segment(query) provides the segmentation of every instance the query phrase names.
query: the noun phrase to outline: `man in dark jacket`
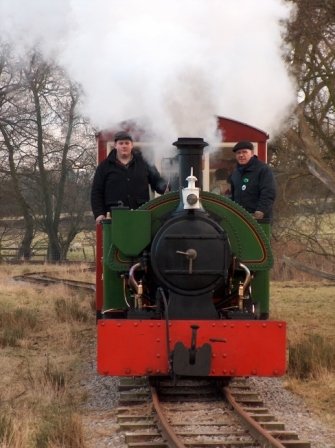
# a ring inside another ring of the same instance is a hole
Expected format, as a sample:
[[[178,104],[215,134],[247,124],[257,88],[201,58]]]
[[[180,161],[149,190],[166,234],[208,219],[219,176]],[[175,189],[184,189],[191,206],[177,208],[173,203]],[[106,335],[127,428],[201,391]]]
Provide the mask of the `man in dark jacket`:
[[[167,184],[158,172],[157,168],[144,160],[140,151],[134,151],[132,138],[129,133],[122,131],[115,134],[114,141],[114,148],[105,160],[100,163],[96,170],[92,185],[91,196],[91,202],[92,210],[97,223],[105,218],[111,207],[119,205],[135,209],[149,200],[149,184],[153,191],[163,194],[167,189]]]
[[[253,144],[249,141],[240,141],[233,147],[238,165],[231,175],[231,183],[232,199],[242,206],[254,216],[261,225],[265,233],[270,241],[273,203],[276,197],[276,187],[274,177],[270,167],[258,159],[254,152]],[[261,319],[267,319],[269,312],[270,282],[270,270],[258,270],[253,274],[252,287],[253,296]]]
[[[235,154],[237,162],[237,166],[231,176],[231,191],[232,199],[241,205],[257,219],[261,223],[268,224],[272,223],[272,215],[273,206],[276,196],[276,187],[273,174],[269,166],[258,159],[254,152],[254,148],[252,143],[248,141],[240,141],[234,146],[233,150]]]

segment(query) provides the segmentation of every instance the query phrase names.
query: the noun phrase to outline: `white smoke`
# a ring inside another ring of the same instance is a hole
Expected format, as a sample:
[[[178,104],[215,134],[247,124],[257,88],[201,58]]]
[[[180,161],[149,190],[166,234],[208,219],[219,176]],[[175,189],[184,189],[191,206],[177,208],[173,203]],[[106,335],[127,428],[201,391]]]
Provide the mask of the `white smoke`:
[[[203,137],[212,142],[215,137],[216,115],[221,115],[251,124],[273,134],[278,131],[294,100],[294,85],[281,58],[280,48],[282,44],[280,21],[289,18],[292,5],[276,0],[156,0],[0,0],[0,13],[1,21],[0,38],[10,40],[21,54],[37,45],[46,58],[55,60],[65,68],[71,78],[81,84],[85,93],[84,112],[96,127],[103,128],[112,126],[123,120],[134,119],[139,123],[150,123],[150,131],[169,143],[179,136]]]

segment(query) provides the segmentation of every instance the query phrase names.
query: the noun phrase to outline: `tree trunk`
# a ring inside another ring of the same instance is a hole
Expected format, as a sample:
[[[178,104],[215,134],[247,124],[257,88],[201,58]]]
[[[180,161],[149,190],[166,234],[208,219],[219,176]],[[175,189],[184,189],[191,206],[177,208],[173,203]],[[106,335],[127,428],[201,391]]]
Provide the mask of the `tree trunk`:
[[[24,236],[20,244],[18,251],[18,259],[23,259],[26,261],[30,260],[32,255],[32,251],[31,249],[32,243],[34,236],[34,221],[30,214],[26,215],[28,216],[24,216],[25,227],[25,231]]]
[[[54,238],[54,236],[49,234],[47,255],[47,260],[54,263],[63,261],[62,256],[62,252],[59,243],[58,238]]]

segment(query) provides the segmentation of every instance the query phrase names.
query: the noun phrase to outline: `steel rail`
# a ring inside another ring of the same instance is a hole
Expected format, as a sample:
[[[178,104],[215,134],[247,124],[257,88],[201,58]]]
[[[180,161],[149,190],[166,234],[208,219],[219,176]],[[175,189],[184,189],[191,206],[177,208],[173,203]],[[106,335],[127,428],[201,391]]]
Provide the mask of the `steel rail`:
[[[166,440],[170,448],[186,448],[186,445],[182,443],[175,433],[174,429],[172,427],[168,421],[161,407],[156,388],[150,385],[150,389],[152,400],[153,406],[155,410],[159,422],[159,426],[163,436]]]
[[[246,412],[240,404],[238,404],[227,386],[222,388],[224,394],[226,398],[229,403],[234,409],[245,424],[253,437],[265,448],[286,448],[281,442],[276,439],[256,421]]]
[[[61,284],[78,289],[79,288],[95,291],[95,286],[93,283],[74,280],[60,278],[48,276],[41,272],[34,272],[26,274],[14,276],[13,279],[17,281],[25,281],[33,283],[52,284]]]

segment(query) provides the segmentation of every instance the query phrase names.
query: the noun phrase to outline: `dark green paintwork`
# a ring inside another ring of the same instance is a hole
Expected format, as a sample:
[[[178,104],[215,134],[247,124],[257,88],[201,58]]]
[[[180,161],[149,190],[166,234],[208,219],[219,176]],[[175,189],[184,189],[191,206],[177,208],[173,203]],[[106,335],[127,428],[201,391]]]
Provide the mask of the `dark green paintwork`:
[[[201,192],[201,201],[205,211],[209,212],[212,218],[216,219],[219,223],[227,232],[233,253],[239,260],[253,270],[265,270],[271,268],[273,263],[273,257],[269,241],[265,233],[260,224],[243,208],[228,198],[207,192]],[[179,195],[176,191],[153,200],[141,207],[151,211],[152,215],[152,235],[155,234],[164,221],[164,217],[176,209],[179,203]]]
[[[112,217],[112,223],[113,245],[122,253],[127,256],[136,256],[145,249],[145,247],[149,245],[151,241],[151,214],[149,211],[141,210],[124,210],[113,210]]]
[[[258,306],[258,311],[260,315],[265,315],[269,314],[270,289],[270,273],[269,269],[264,271],[256,271],[251,284],[253,297],[257,300]],[[261,226],[269,241],[270,240],[271,232],[271,228],[270,224],[261,224]]]
[[[131,265],[137,262],[143,250],[149,246],[155,234],[169,216],[178,207],[180,200],[178,192],[172,192],[150,201],[137,210],[113,210],[112,224],[104,224],[104,274],[105,296],[104,309],[111,308],[124,308],[123,289],[120,273],[128,272]],[[206,192],[201,192],[201,202],[204,210],[226,230],[230,242],[233,255],[255,273],[252,285],[254,298],[258,303],[261,313],[267,313],[269,308],[269,270],[273,263],[273,258],[266,226],[264,228],[246,211],[242,207],[225,197]]]
[[[273,258],[269,240],[261,225],[243,208],[229,199],[225,197],[206,192],[203,192],[201,197],[204,208],[209,212],[221,218],[220,223],[227,233],[229,238],[233,254],[243,263],[253,270],[265,270],[271,268],[273,264]]]
[[[103,223],[103,282],[104,297],[103,310],[104,311],[111,309],[121,309],[125,308],[125,304],[123,296],[123,287],[122,280],[118,272],[113,269],[110,262],[111,255],[112,239],[112,227],[111,220],[104,220]]]

